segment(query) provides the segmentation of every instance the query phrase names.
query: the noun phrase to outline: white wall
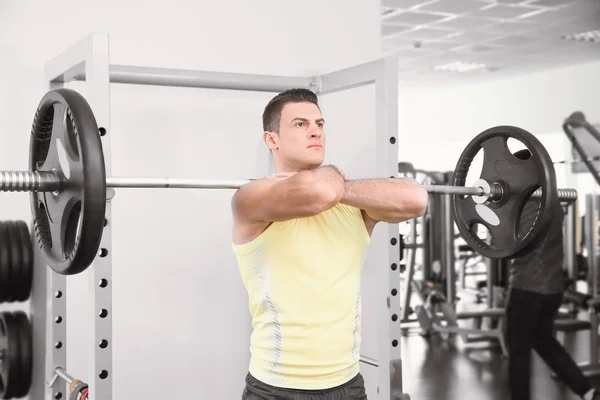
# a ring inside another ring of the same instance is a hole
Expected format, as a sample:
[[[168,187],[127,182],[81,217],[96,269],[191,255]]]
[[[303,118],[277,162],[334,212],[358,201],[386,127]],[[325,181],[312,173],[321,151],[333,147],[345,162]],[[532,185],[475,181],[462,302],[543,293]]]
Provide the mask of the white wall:
[[[41,1],[11,0],[2,2],[0,18],[0,72],[5,79],[0,80],[0,131],[5,145],[0,147],[1,169],[26,169],[31,123],[38,102],[47,89],[44,74],[45,63],[92,31],[110,33],[111,63],[120,64],[282,75],[308,75],[327,72],[372,60],[379,55],[379,2],[355,0],[349,8],[346,0],[287,2],[276,0],[209,2],[180,1],[152,6],[148,2],[130,1],[79,2],[72,0]],[[250,327],[245,294],[230,247],[229,192],[134,190],[120,190],[114,200],[112,221],[113,249],[114,399],[139,398],[150,399],[185,398],[191,391],[204,398],[223,399],[240,398],[247,366]],[[267,156],[260,142],[262,108],[274,94],[112,85],[111,96],[112,175],[172,176],[217,178],[257,176],[266,172]],[[69,278],[68,370],[75,376],[88,379],[91,320],[88,277],[84,274]],[[0,198],[0,218],[31,220],[29,201],[26,194],[3,194]],[[372,107],[373,98],[360,91],[349,93],[353,107]],[[347,141],[363,132],[343,132]],[[74,88],[86,91],[81,84],[70,84]],[[334,118],[345,118],[344,112],[338,112]],[[330,149],[336,154],[346,149]],[[370,393],[377,389],[370,384]]]
[[[532,133],[544,144],[554,161],[570,159],[571,155],[564,153],[566,136],[562,131],[562,123],[573,111],[582,111],[590,122],[600,123],[600,106],[597,89],[600,85],[600,61],[550,70],[511,78],[494,80],[484,83],[448,87],[437,90],[400,86],[400,139],[399,159],[414,163],[417,168],[436,170],[454,170],[456,161],[467,143],[474,137],[486,129],[498,125],[515,125]],[[589,176],[578,176],[576,183],[566,174],[564,165],[556,165],[558,186],[576,187],[582,195],[597,186]]]

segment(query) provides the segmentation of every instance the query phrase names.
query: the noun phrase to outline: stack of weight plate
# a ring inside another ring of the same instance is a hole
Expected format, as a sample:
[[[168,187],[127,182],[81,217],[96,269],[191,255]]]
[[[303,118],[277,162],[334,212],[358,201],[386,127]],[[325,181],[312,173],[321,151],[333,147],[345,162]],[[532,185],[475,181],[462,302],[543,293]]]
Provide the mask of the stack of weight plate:
[[[32,373],[32,336],[30,320],[27,314],[22,311],[2,311],[0,315],[0,399],[16,399],[26,397],[29,393],[31,387]],[[8,303],[25,302],[30,298],[33,278],[33,252],[30,232],[27,222],[20,221],[0,221],[0,303]]]

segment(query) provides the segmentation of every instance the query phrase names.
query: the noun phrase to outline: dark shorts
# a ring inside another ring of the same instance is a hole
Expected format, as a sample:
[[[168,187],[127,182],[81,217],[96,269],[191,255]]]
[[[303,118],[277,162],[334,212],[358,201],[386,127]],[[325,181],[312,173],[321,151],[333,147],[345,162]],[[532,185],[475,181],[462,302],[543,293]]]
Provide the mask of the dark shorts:
[[[260,382],[249,373],[246,377],[246,385],[242,395],[242,400],[368,400],[365,392],[364,379],[360,373],[343,385],[329,389],[321,390],[308,390],[288,389],[276,387]]]

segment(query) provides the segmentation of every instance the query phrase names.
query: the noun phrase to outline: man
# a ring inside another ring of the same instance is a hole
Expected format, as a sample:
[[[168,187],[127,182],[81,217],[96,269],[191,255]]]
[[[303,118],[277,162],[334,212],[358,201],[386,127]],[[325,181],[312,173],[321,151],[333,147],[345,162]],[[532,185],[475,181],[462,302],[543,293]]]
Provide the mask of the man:
[[[248,293],[253,330],[250,343],[251,359],[242,399],[247,400],[366,399],[364,382],[359,370],[361,335],[361,313],[360,282],[361,270],[372,231],[378,221],[397,223],[423,215],[427,206],[428,194],[416,181],[408,179],[381,179],[349,180],[333,165],[322,166],[325,155],[325,125],[315,93],[302,89],[292,89],[279,94],[268,103],[263,113],[264,141],[273,154],[276,172],[273,176],[253,181],[237,190],[232,199],[233,227],[233,245],[243,281]]]
[[[559,200],[552,204],[553,217],[545,237],[534,250],[514,260],[511,267],[510,291],[506,309],[507,323],[507,344],[509,348],[509,387],[512,400],[527,400],[531,399],[530,374],[531,350],[535,350],[545,362],[571,390],[585,400],[600,400],[600,393],[594,390],[577,365],[554,336],[553,326],[566,288],[566,276],[563,270],[563,223],[564,213]],[[526,233],[532,225],[539,209],[539,201],[531,199],[525,205],[521,218],[520,235]],[[514,153],[517,158],[525,160],[532,156],[528,149]]]

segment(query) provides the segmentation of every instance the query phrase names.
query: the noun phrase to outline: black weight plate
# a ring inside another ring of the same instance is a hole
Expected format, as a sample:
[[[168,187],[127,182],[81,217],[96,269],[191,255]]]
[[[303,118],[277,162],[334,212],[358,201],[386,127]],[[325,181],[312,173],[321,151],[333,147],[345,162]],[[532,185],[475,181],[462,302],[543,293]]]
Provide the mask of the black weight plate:
[[[21,267],[23,283],[22,291],[20,293],[21,296],[17,298],[17,300],[23,302],[28,300],[31,294],[33,279],[33,250],[30,232],[27,223],[24,221],[20,220],[16,221],[17,229],[20,238],[21,250],[21,255],[22,259],[21,263]]]
[[[31,388],[32,380],[32,365],[33,361],[32,356],[32,331],[30,322],[27,314],[21,311],[13,312],[15,327],[18,333],[20,355],[19,360],[19,377],[15,392],[15,398],[21,398],[27,396]]]
[[[16,225],[15,221],[9,221],[4,222],[6,228],[9,246],[10,248],[10,272],[11,276],[10,283],[10,295],[7,301],[12,302],[16,301],[21,295],[23,288],[22,269],[21,265],[22,261],[20,237]]]
[[[33,171],[56,171],[62,182],[62,187],[57,193],[45,192],[32,192],[30,196],[36,237],[50,267],[59,274],[70,275],[82,272],[93,262],[98,252],[102,235],[106,204],[106,183],[105,168],[102,145],[96,120],[88,103],[79,93],[69,89],[62,88],[48,92],[41,100],[34,119],[30,144],[29,168]]]
[[[0,354],[4,355],[0,368],[0,398],[5,399],[10,399],[14,397],[19,377],[20,355],[18,332],[13,315],[11,312],[2,312],[0,315]]]
[[[8,237],[8,232],[4,223],[0,221],[0,302],[7,302],[11,295],[10,291],[11,289],[11,280],[10,255],[10,245]]]
[[[477,204],[471,196],[453,195],[453,210],[454,218],[462,237],[478,253],[491,259],[505,259],[514,258],[531,250],[543,239],[545,231],[552,219],[554,204],[558,201],[555,172],[552,160],[545,148],[535,136],[525,130],[511,126],[497,126],[482,132],[469,143],[460,156],[454,172],[453,185],[464,186],[470,165],[481,148],[484,152],[483,166],[480,178],[486,180],[490,185],[499,184],[502,188],[502,197],[497,201],[488,202],[484,204]],[[523,209],[533,193],[538,187],[542,190],[537,217],[526,235],[519,235],[519,231]],[[523,160],[514,156],[508,148],[507,141],[511,137],[521,142],[532,154],[530,158]],[[476,223],[480,223],[491,232],[492,240],[489,244],[479,238],[472,228]]]

